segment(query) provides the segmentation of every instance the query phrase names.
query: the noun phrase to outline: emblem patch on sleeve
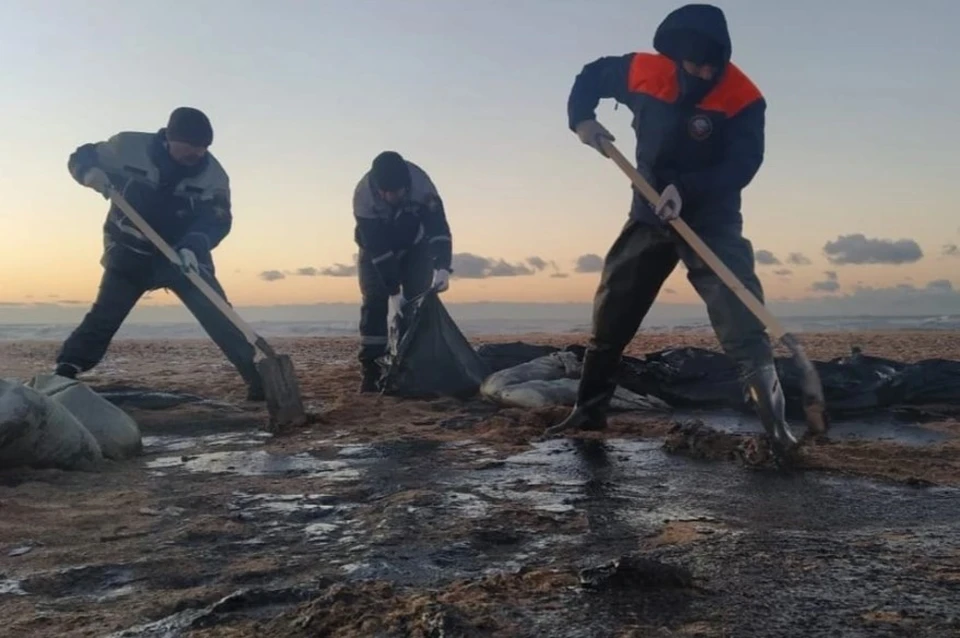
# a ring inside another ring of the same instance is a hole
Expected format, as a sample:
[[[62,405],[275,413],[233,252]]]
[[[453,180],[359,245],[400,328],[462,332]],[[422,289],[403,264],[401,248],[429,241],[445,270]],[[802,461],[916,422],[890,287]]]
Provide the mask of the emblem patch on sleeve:
[[[697,114],[690,118],[688,125],[688,130],[691,137],[695,140],[702,141],[708,138],[711,134],[713,130],[713,124],[710,118],[701,114]]]

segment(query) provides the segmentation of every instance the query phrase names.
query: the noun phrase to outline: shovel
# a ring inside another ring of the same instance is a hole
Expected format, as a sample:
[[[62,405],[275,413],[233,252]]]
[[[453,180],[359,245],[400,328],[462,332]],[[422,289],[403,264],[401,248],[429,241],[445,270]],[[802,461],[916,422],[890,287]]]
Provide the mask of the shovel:
[[[194,270],[187,270],[185,275],[226,317],[244,336],[250,344],[259,349],[266,356],[256,364],[263,383],[270,420],[269,430],[277,432],[289,427],[298,427],[304,425],[307,419],[292,362],[288,355],[277,355],[270,345],[248,325],[224,299]],[[118,191],[110,188],[110,199],[161,252],[175,265],[180,266],[182,262],[177,254],[152,228]]]
[[[825,435],[829,426],[822,386],[818,373],[795,336],[786,332],[782,325],[756,297],[682,219],[677,218],[669,222],[673,228],[761,322],[774,339],[781,342],[791,353],[801,369],[803,378],[802,386],[803,408],[809,428],[808,435]],[[656,205],[660,196],[611,142],[603,139],[602,144],[605,152],[623,171],[631,180],[636,188],[652,205]]]

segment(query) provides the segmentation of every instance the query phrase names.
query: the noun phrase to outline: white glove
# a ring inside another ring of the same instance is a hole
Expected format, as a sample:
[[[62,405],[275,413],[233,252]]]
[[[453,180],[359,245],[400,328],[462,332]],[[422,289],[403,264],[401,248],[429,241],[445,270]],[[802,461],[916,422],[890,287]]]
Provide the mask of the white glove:
[[[190,271],[199,272],[199,266],[197,258],[195,254],[192,250],[185,248],[181,248],[178,253],[181,260],[181,267],[184,273]]]
[[[593,148],[603,156],[608,157],[601,144],[601,139],[606,139],[612,142],[616,139],[607,129],[594,119],[581,121],[576,128],[576,132],[581,142]]]
[[[402,293],[397,293],[397,294],[390,296],[388,300],[388,317],[393,318],[402,314],[402,308],[405,301]]]
[[[679,217],[682,205],[680,194],[676,187],[670,183],[663,191],[655,207],[655,213],[663,222],[668,222]]]
[[[105,197],[109,197],[109,190],[111,187],[111,183],[106,173],[101,169],[97,167],[93,167],[86,172],[82,179],[83,185],[88,187],[103,195]]]
[[[439,269],[434,272],[433,287],[439,292],[443,292],[449,289],[449,283],[450,273],[444,269]]]

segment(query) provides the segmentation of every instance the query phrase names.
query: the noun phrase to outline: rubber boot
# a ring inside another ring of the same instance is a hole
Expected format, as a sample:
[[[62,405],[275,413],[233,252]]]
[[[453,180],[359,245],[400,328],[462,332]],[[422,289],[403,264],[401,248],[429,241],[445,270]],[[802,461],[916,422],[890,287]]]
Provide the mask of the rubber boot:
[[[744,379],[749,396],[752,401],[772,446],[778,453],[788,453],[797,447],[798,442],[792,433],[785,416],[786,403],[775,365],[771,364],[766,364],[747,374]]]
[[[79,371],[78,367],[68,363],[61,363],[56,366],[54,373],[55,375],[71,379],[75,379]]]
[[[381,373],[379,366],[373,362],[365,362],[361,364],[361,381],[358,390],[359,393],[375,393],[380,391],[379,384]]]
[[[557,432],[569,429],[590,430],[604,430],[607,426],[606,414],[616,389],[616,374],[619,367],[620,357],[607,352],[590,349],[586,349],[576,403],[568,418],[550,429]]]

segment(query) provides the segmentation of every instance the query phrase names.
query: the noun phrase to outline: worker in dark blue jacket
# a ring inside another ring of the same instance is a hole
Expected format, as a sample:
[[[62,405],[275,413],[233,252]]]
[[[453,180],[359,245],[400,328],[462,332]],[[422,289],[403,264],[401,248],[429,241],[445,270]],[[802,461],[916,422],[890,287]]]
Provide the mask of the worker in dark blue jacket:
[[[377,392],[381,371],[377,362],[386,352],[388,344],[388,317],[400,316],[406,301],[415,298],[432,287],[442,293],[448,289],[451,274],[452,238],[442,199],[429,176],[424,170],[395,151],[384,151],[374,158],[370,169],[358,182],[353,195],[353,211],[355,222],[355,241],[359,248],[358,273],[361,294],[360,343],[359,357],[362,373],[360,392]]]
[[[211,253],[231,231],[232,221],[229,177],[217,159],[207,150],[213,139],[212,125],[203,111],[183,106],[172,111],[167,126],[156,132],[121,132],[102,142],[82,144],[68,159],[69,174],[79,183],[107,196],[112,185],[162,238],[175,249],[182,263],[174,267],[115,205],[111,205],[104,226],[104,252],[100,262],[104,270],[95,302],[80,324],[66,340],[57,356],[56,374],[71,378],[98,365],[118,329],[142,296],[148,291],[167,287],[177,295],[236,368],[247,385],[247,399],[260,401],[264,398],[262,383],[254,362],[255,353],[252,345],[184,275],[184,269],[194,269],[225,299],[224,291],[217,280]]]
[[[785,401],[774,364],[770,341],[761,322],[666,223],[677,215],[688,223],[751,292],[763,301],[763,291],[756,275],[752,244],[742,235],[741,192],[755,177],[764,157],[765,98],[748,76],[730,61],[732,49],[725,16],[719,8],[705,4],[689,4],[672,11],[657,28],[653,43],[656,53],[641,52],[600,58],[584,66],[574,82],[568,101],[569,128],[585,143],[606,156],[600,140],[614,138],[594,117],[600,98],[611,98],[631,108],[637,140],[636,161],[638,171],[662,194],[658,202],[648,203],[634,190],[629,220],[607,254],[594,304],[593,335],[585,357],[577,405],[561,426],[594,429],[606,427],[605,415],[613,394],[622,351],[632,340],[668,276],[682,259],[687,268],[689,280],[706,305],[711,324],[724,351],[738,363],[746,390],[761,418],[772,443],[783,450],[797,444],[785,419]]]

